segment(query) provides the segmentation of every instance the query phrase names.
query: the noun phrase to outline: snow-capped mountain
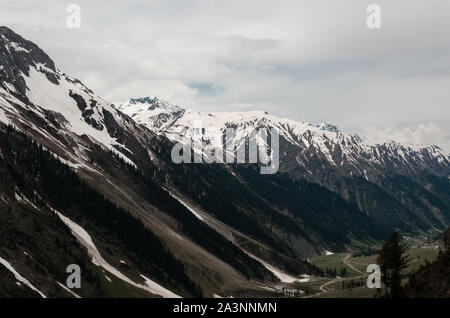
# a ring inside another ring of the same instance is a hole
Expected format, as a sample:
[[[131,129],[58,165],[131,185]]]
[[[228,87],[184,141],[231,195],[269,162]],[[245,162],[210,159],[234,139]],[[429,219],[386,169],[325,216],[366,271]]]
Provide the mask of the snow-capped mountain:
[[[71,162],[75,165],[81,165],[87,160],[86,151],[90,144],[96,144],[117,154],[127,162],[133,164],[140,152],[151,153],[151,149],[145,149],[152,139],[154,135],[118,110],[109,102],[100,97],[78,80],[69,76],[56,68],[54,63],[46,53],[33,43],[24,39],[6,27],[0,27],[0,121],[9,124],[13,124],[24,131],[33,135],[38,139],[53,143],[58,147],[57,153]]]
[[[161,100],[156,97],[152,98],[148,97],[142,98],[132,98],[116,108],[129,115],[138,122],[144,122],[149,123],[151,127],[160,128],[164,127],[184,112],[182,108],[172,105],[165,101]]]
[[[120,106],[121,111],[134,116],[140,123],[173,141],[189,145],[199,153],[208,146],[215,148],[225,148],[224,144],[226,131],[231,128],[236,132],[226,141],[228,149],[246,149],[250,139],[259,146],[269,148],[266,140],[262,139],[253,133],[262,128],[275,129],[279,135],[279,173],[295,179],[304,179],[318,184],[353,202],[366,213],[390,222],[395,219],[405,222],[414,217],[409,215],[410,211],[434,220],[429,222],[447,224],[450,210],[446,203],[448,196],[438,183],[447,183],[450,177],[450,155],[437,146],[403,145],[393,141],[382,144],[369,144],[355,134],[345,134],[332,124],[315,125],[308,123],[274,116],[263,111],[237,112],[198,112],[191,109],[180,110],[179,105],[175,114],[168,103],[164,101],[164,107],[152,107],[151,115],[171,119],[156,127],[153,120],[145,120],[148,107],[144,102],[140,108],[130,108],[127,103]],[[428,194],[429,189],[439,198],[432,203]],[[402,202],[398,206],[394,201]]]
[[[301,259],[321,254],[326,250],[345,251],[355,242],[381,241],[394,229],[417,235],[433,234],[450,224],[449,156],[437,147],[411,147],[393,143],[370,145],[357,136],[344,134],[331,124],[315,125],[274,116],[262,111],[219,113],[198,112],[172,105],[157,98],[136,98],[116,106],[97,95],[78,80],[57,69],[50,57],[36,45],[5,27],[0,27],[0,122],[14,127],[0,126],[0,217],[11,222],[0,223],[1,234],[0,257],[44,294],[67,295],[54,280],[66,271],[58,266],[80,260],[91,271],[100,273],[81,295],[110,296],[97,287],[114,283],[112,290],[128,291],[132,296],[151,290],[167,295],[193,296],[206,295],[242,296],[242,290],[258,290],[252,296],[271,295],[264,286],[288,277],[293,282],[303,274],[317,274],[317,270]],[[206,145],[221,146],[225,129],[235,129],[232,142],[235,149],[243,147],[254,131],[261,128],[275,128],[280,136],[280,174],[261,176],[254,165],[175,164],[170,157],[174,144],[192,139],[199,149]],[[26,266],[42,255],[38,270]],[[41,241],[50,252],[40,250]],[[131,273],[136,280],[130,280],[124,272]],[[74,238],[89,249],[87,253]]]
[[[197,204],[187,203],[196,200],[181,190],[173,183],[181,169],[170,161],[172,142],[164,136],[141,125],[92,91],[78,80],[57,69],[50,57],[36,45],[5,27],[0,27],[0,126],[0,168],[7,177],[0,180],[0,212],[23,211],[13,220],[15,225],[2,224],[2,235],[9,243],[5,246],[0,243],[0,255],[14,259],[13,269],[19,264],[28,274],[26,278],[44,294],[68,295],[54,280],[55,270],[66,271],[59,265],[73,263],[73,259],[57,246],[51,246],[52,258],[44,258],[39,271],[27,267],[28,256],[38,259],[40,242],[44,242],[39,233],[44,228],[50,241],[74,243],[71,234],[91,249],[87,254],[75,243],[80,260],[90,260],[102,273],[115,276],[114,279],[105,275],[106,284],[114,284],[122,294],[142,297],[141,290],[162,295],[211,296],[218,293],[226,296],[249,286],[259,289],[258,285],[249,280],[257,279],[268,282],[276,280],[276,276],[261,263],[252,258],[240,247],[233,242],[232,227],[210,216],[198,219],[192,211],[198,211]],[[315,271],[309,264],[281,255],[274,263],[296,264],[291,273],[310,273]],[[30,208],[32,215],[43,215],[36,220],[34,229],[15,227]],[[115,296],[97,288],[102,283],[97,280],[94,286],[87,283],[81,295]],[[105,245],[116,244],[113,248],[97,252],[85,233],[100,239]],[[124,264],[116,258],[126,256],[137,262],[127,261],[126,272],[142,280],[132,280],[118,268]],[[219,291],[212,285],[200,281],[223,281],[225,273],[228,285]],[[208,188],[200,175],[194,180],[202,190],[216,192],[214,187]],[[185,173],[198,174],[196,166],[187,166]],[[64,215],[63,224],[54,221],[57,206],[59,216]],[[101,254],[117,261],[113,263],[100,261]],[[87,208],[87,196],[99,202]],[[210,174],[217,175],[224,172],[213,168]],[[92,220],[101,217],[102,213],[107,213],[101,222]],[[58,193],[67,195],[66,199],[60,201]],[[154,99],[160,109],[165,105]],[[219,226],[222,232],[215,231],[214,226]],[[17,239],[20,233],[27,239]],[[178,109],[171,107],[176,116]],[[65,225],[71,230],[58,228]],[[270,252],[273,247],[264,245]],[[110,255],[113,250],[120,254]],[[24,133],[33,143],[24,138]],[[21,249],[31,251],[24,254]],[[43,151],[50,151],[50,157]]]
[[[150,129],[161,132],[173,141],[182,142],[189,142],[194,141],[194,145],[201,148],[205,144],[211,144],[216,147],[223,147],[223,139],[226,129],[235,128],[237,132],[232,141],[236,148],[241,147],[250,136],[252,132],[261,128],[275,128],[281,137],[280,158],[284,172],[296,171],[305,176],[323,173],[332,169],[347,175],[359,175],[369,179],[375,180],[378,174],[383,174],[388,170],[394,170],[410,175],[424,171],[445,175],[450,173],[450,155],[436,146],[412,146],[404,145],[394,142],[372,145],[367,143],[357,135],[348,135],[340,132],[338,128],[331,124],[313,125],[309,123],[274,116],[262,111],[236,112],[197,112],[190,109],[185,110],[177,106],[173,106],[156,98],[141,98],[137,104],[133,98],[117,108],[122,111]],[[157,120],[164,117],[164,122]]]

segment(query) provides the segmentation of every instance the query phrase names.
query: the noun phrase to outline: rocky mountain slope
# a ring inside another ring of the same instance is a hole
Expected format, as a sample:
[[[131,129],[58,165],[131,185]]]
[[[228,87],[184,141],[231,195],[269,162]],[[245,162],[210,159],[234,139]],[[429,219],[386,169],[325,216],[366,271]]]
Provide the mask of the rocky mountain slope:
[[[312,124],[274,116],[262,111],[240,112],[198,112],[172,105],[165,101],[155,98],[143,98],[131,99],[116,108],[129,115],[135,120],[152,130],[161,132],[172,140],[183,141],[183,137],[196,140],[201,139],[205,142],[221,146],[223,136],[227,128],[234,128],[240,132],[232,141],[237,148],[241,147],[250,136],[251,132],[263,128],[275,128],[282,139],[281,143],[283,147],[281,151],[282,172],[295,172],[306,177],[316,174],[321,175],[330,170],[349,176],[360,176],[370,180],[376,180],[379,175],[385,175],[387,171],[396,171],[403,174],[413,176],[424,172],[445,176],[450,176],[450,155],[437,146],[403,145],[393,141],[388,143],[371,145],[358,136],[341,133],[337,127],[330,124],[312,125]]]
[[[0,27],[0,169],[0,213],[1,218],[0,257],[8,273],[0,279],[0,293],[40,296],[26,288],[19,288],[13,269],[46,296],[75,296],[62,287],[67,264],[78,263],[88,276],[86,288],[77,293],[80,297],[119,296],[271,296],[272,291],[263,286],[301,279],[303,274],[321,274],[303,259],[329,250],[345,250],[357,244],[368,245],[383,239],[395,228],[411,235],[428,235],[441,229],[450,221],[449,166],[449,156],[435,146],[415,149],[399,145],[369,146],[355,136],[342,135],[332,126],[315,126],[277,118],[263,112],[208,114],[186,110],[154,98],[132,99],[124,104],[115,106],[97,95],[82,83],[59,70],[49,56],[36,45],[5,27]],[[219,144],[224,127],[240,128],[234,141],[237,148],[246,143],[254,128],[273,127],[280,133],[280,174],[260,175],[258,164],[175,164],[170,156],[173,146],[185,136],[197,138],[196,145]]]
[[[401,222],[386,222],[390,226],[398,226],[402,223],[416,223],[415,226],[422,227],[422,223],[440,228],[447,226],[449,215],[448,196],[441,190],[442,184],[447,184],[450,177],[450,159],[449,154],[437,146],[403,145],[393,141],[382,144],[369,144],[357,135],[348,135],[340,132],[336,126],[329,124],[314,125],[289,119],[279,118],[263,111],[245,112],[222,112],[214,113],[198,112],[169,104],[156,98],[141,98],[128,101],[117,107],[148,128],[161,134],[176,142],[191,144],[200,152],[207,147],[225,148],[223,140],[226,133],[231,128],[237,131],[228,142],[232,142],[231,149],[245,148],[256,137],[251,134],[263,128],[276,130],[280,137],[279,172],[294,179],[305,179],[323,186],[339,194],[346,199],[354,202],[362,211],[375,216],[380,220],[394,219]],[[268,146],[259,140],[254,140],[259,145]],[[138,99],[139,103],[131,103]]]

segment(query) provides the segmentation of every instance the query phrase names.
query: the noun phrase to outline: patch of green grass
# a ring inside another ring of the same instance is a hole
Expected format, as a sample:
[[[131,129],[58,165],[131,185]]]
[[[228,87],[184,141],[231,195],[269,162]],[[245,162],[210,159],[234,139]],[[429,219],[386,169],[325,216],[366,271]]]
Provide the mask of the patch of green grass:
[[[333,284],[333,286],[337,284],[336,289],[326,293],[324,293],[318,296],[318,298],[373,298],[376,294],[376,290],[374,289],[370,289],[366,287],[363,287],[351,289],[347,289],[343,290],[344,289],[337,287],[342,283],[338,282],[340,283]]]
[[[285,287],[288,289],[296,289],[301,290],[305,292],[305,296],[310,296],[318,293],[321,292],[320,287],[322,285],[327,282],[331,280],[330,278],[313,278],[311,281],[307,282],[295,282],[290,284]]]
[[[408,251],[407,255],[409,256],[410,260],[407,268],[405,272],[408,273],[415,271],[421,266],[419,265],[425,264],[425,261],[431,262],[435,260],[438,254],[438,250],[433,248],[413,248]]]
[[[370,289],[364,286],[350,289],[343,289],[342,284],[342,280],[326,286],[328,292],[320,294],[316,297],[325,298],[370,298],[375,297],[377,293],[375,289]],[[406,253],[410,260],[407,268],[402,273],[406,275],[416,270],[427,261],[432,262],[437,256],[438,251],[433,248],[412,248]],[[313,264],[324,270],[326,267],[331,268],[342,264],[342,259],[347,254],[340,253],[342,254],[337,254],[318,257],[311,260]],[[369,256],[350,257],[349,260],[353,266],[363,272],[366,272],[367,265],[372,264],[376,264],[377,255],[373,255]],[[324,280],[306,283],[307,288],[313,288],[312,284],[316,284],[317,290],[323,283],[327,282]],[[349,271],[347,280],[349,280],[355,276],[361,276],[361,274],[354,271]],[[356,277],[355,280],[359,280]],[[367,278],[363,278],[364,281]]]
[[[427,259],[430,262],[434,260],[437,256],[438,251],[433,248],[412,248],[408,250],[407,255],[410,260],[407,268],[402,273],[407,274],[418,269],[420,265],[424,264]],[[369,264],[377,264],[377,255],[373,255],[369,256],[352,257],[349,259],[354,267],[364,272]]]
[[[339,253],[335,254],[317,257],[310,260],[311,263],[319,268],[325,272],[327,268],[332,270],[336,269],[337,276],[341,276],[341,268],[346,268],[346,274],[342,277],[349,277],[360,276],[361,274],[351,268],[343,263],[343,259],[348,253]]]

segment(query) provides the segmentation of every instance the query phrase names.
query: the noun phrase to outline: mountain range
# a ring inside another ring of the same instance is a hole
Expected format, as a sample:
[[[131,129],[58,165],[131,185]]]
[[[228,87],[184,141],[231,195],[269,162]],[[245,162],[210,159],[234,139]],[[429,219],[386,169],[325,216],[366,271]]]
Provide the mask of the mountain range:
[[[200,112],[173,105],[156,97],[132,98],[121,104],[113,104],[100,97],[80,81],[62,72],[45,52],[7,27],[0,27],[0,208],[0,257],[5,275],[0,275],[0,295],[64,297],[187,297],[272,296],[276,291],[269,286],[277,283],[307,280],[309,275],[321,275],[320,270],[307,262],[307,258],[331,251],[335,252],[370,246],[384,239],[394,230],[414,238],[431,237],[447,228],[450,222],[450,158],[448,153],[436,146],[408,146],[393,142],[372,146],[356,135],[343,134],[332,124],[317,125],[276,117],[263,111],[241,112]],[[254,130],[275,129],[279,136],[279,168],[277,174],[261,175],[258,163],[175,164],[170,156],[175,143],[190,143],[194,153],[209,145],[220,146],[226,130],[232,128],[238,132],[231,141],[234,149],[245,148],[255,137]],[[83,274],[82,288],[74,291],[65,288],[66,266],[78,263]]]

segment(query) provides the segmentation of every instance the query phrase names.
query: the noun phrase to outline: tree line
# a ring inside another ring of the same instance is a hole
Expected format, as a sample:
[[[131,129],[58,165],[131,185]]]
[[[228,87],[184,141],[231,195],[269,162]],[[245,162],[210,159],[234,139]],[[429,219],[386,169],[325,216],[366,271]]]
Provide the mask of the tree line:
[[[155,279],[176,286],[181,286],[193,296],[202,296],[201,289],[187,275],[185,265],[173,256],[160,240],[140,221],[123,208],[117,206],[89,185],[67,166],[58,160],[56,156],[39,145],[31,138],[22,133],[15,130],[13,126],[8,126],[4,131],[0,131],[0,146],[3,163],[9,170],[11,177],[11,191],[15,191],[15,185],[31,199],[37,196],[55,209],[63,212],[72,218],[92,224],[97,228],[107,232],[112,237],[118,238],[126,248],[136,255],[136,265],[146,272],[150,273]]]

